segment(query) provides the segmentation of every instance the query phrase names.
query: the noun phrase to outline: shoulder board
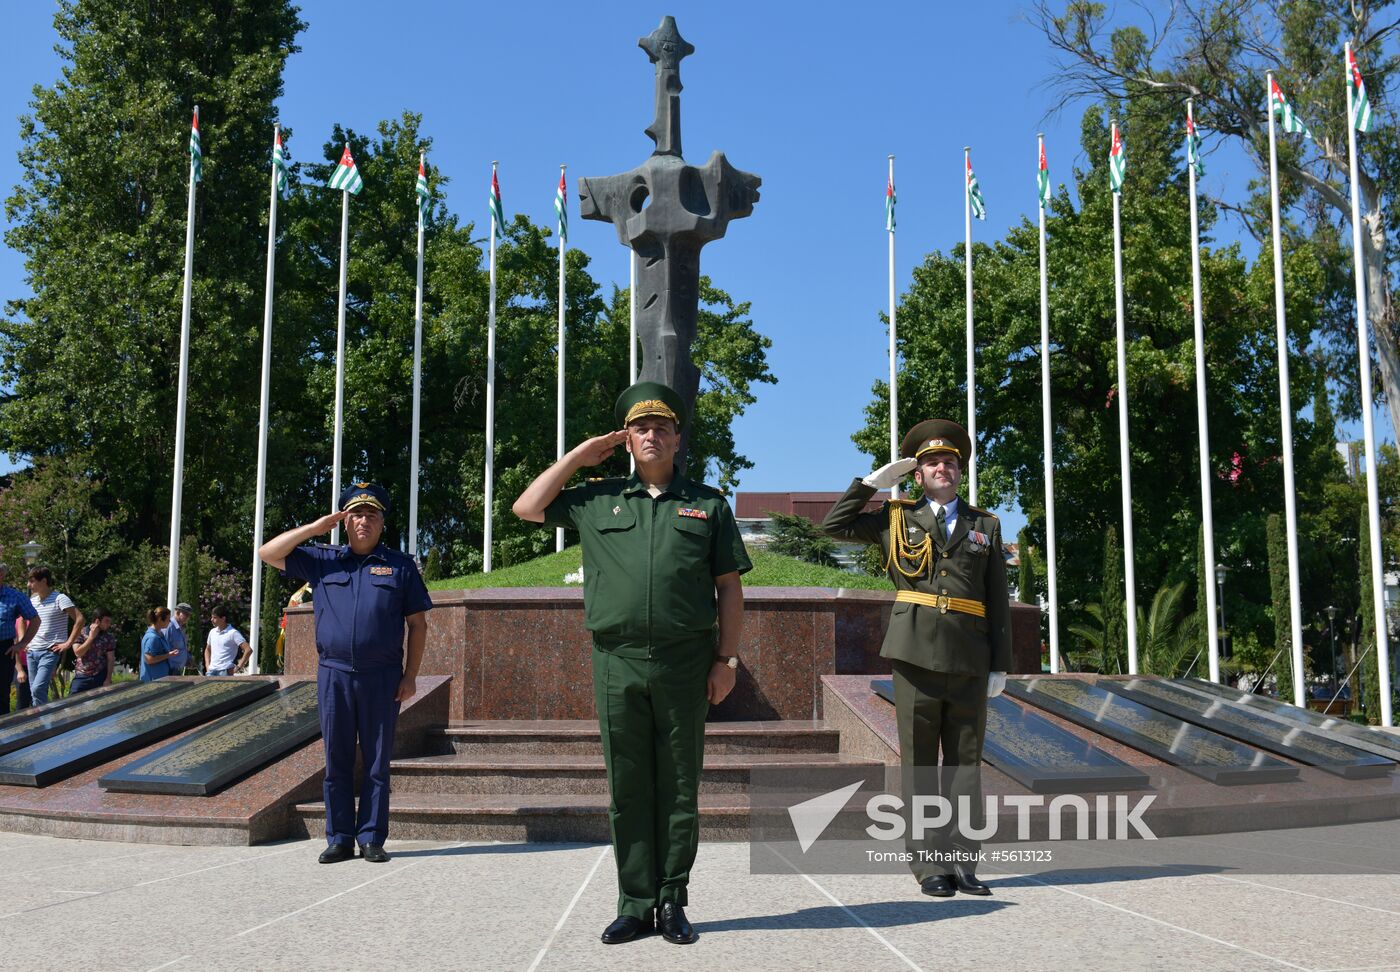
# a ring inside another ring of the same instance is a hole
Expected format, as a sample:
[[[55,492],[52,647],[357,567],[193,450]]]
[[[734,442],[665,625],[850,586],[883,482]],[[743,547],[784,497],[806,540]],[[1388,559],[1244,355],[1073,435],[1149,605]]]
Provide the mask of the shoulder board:
[[[624,481],[624,477],[590,477],[586,479],[586,483],[591,484],[605,483],[620,482]]]
[[[698,492],[712,498],[724,500],[727,499],[726,494],[718,488],[701,482],[691,482]]]
[[[980,516],[987,517],[994,520],[998,519],[995,514],[987,510],[973,506],[970,504],[966,504],[966,508],[970,512]]]
[[[308,545],[317,549],[340,550],[342,545],[334,545],[323,542],[315,542]]]
[[[908,508],[919,506],[920,500],[901,498],[893,498],[886,501],[887,505],[894,506],[900,506]]]

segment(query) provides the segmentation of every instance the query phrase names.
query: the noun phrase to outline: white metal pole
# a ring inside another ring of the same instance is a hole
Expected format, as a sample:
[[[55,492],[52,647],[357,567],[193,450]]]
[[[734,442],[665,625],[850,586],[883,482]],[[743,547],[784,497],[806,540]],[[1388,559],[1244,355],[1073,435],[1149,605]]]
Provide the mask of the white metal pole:
[[[636,384],[638,377],[637,338],[637,257],[635,249],[629,248],[629,384]],[[629,468],[635,471],[635,457],[629,453]]]
[[[336,379],[335,397],[331,511],[337,511],[341,487],[344,385],[346,333],[346,293],[347,287],[349,191],[342,189],[342,216],[337,326]],[[332,545],[339,545],[340,529],[338,524],[332,529],[331,540]]]
[[[248,638],[251,650],[250,673],[259,674],[260,613],[264,567],[258,555],[263,539],[265,513],[267,457],[270,414],[270,371],[272,342],[271,338],[274,306],[274,281],[278,202],[278,165],[275,157],[271,165],[271,176],[262,350],[259,429],[250,614]],[[280,125],[274,125],[274,148],[280,139]]]
[[[1119,415],[1120,453],[1120,471],[1124,538],[1125,604],[1129,674],[1138,674],[1138,658],[1133,529],[1129,441],[1125,318],[1121,231],[1121,192],[1113,191],[1113,225],[1117,359],[1117,395]],[[1113,143],[1118,142],[1116,121],[1113,125]]]
[[[1039,205],[1039,255],[1041,346],[1042,424],[1044,444],[1043,463],[1045,486],[1047,585],[1049,611],[1049,656],[1051,673],[1059,673],[1061,665],[1059,647],[1054,498],[1053,430],[1051,407],[1051,384],[1045,204],[1042,200]],[[1043,134],[1038,134],[1038,159],[1044,156]],[[1021,556],[1029,556],[1029,551],[1023,551]]]
[[[1300,592],[1297,539],[1296,489],[1294,479],[1292,411],[1290,389],[1279,197],[1278,192],[1275,123],[1272,99],[1273,73],[1267,72],[1266,90],[1269,94],[1268,119],[1275,309],[1284,474],[1284,488],[1290,600],[1291,663],[1294,686],[1294,704],[1302,708],[1306,703],[1303,662],[1300,611]],[[1282,619],[1275,619],[1276,627]]]
[[[1381,726],[1393,726],[1390,664],[1384,597],[1384,581],[1372,396],[1368,324],[1366,312],[1361,220],[1359,198],[1358,166],[1351,71],[1351,49],[1349,41],[1346,45],[1349,168],[1357,326],[1358,363],[1364,438],[1366,451],[1368,517],[1373,603],[1375,625]]]
[[[899,457],[897,371],[895,253],[895,223],[891,219],[888,228],[888,289],[889,311],[889,424],[890,462],[896,461]],[[888,155],[888,174],[889,186],[893,187],[894,155]],[[895,484],[891,489],[891,498],[899,498],[901,485]]]
[[[494,447],[495,336],[496,324],[496,222],[493,216],[491,223],[491,231],[489,249],[489,295],[488,318],[487,369],[484,502],[483,519],[483,572],[489,573],[492,569],[492,531],[493,509]],[[493,159],[493,193],[496,182],[495,175],[498,163]]]
[[[410,467],[408,554],[418,561],[418,538],[419,476],[421,420],[421,359],[422,355],[425,239],[424,205],[420,202],[418,206],[417,235],[417,250],[413,376],[412,425]],[[425,167],[425,153],[420,152],[420,170]]]
[[[1205,580],[1208,626],[1208,670],[1210,682],[1220,682],[1220,650],[1215,581],[1215,555],[1213,529],[1213,505],[1210,473],[1204,337],[1200,267],[1196,167],[1188,161],[1195,353],[1196,391],[1198,418],[1198,457],[1200,478]],[[1188,137],[1195,138],[1193,102],[1187,99]]]
[[[969,180],[970,166],[970,147],[965,146],[964,189],[965,213],[965,281],[967,408],[967,425],[971,447],[968,462],[968,497],[971,505],[977,505],[977,434],[976,430],[973,286],[972,223]]]
[[[557,337],[558,357],[557,366],[556,461],[563,458],[565,450],[565,301],[566,294],[565,273],[565,259],[566,247],[564,222],[562,213],[559,222],[558,312]],[[565,544],[564,529],[556,528],[556,551],[563,551]],[[561,164],[561,184],[563,179],[566,166]]]
[[[170,542],[167,585],[167,605],[173,609],[178,599],[178,577],[184,462],[184,446],[186,419],[192,288],[192,266],[194,246],[194,226],[196,187],[195,161],[191,155],[187,207],[187,225],[182,300],[180,357],[178,377],[176,431],[172,488]],[[193,115],[197,123],[199,109],[195,106]],[[197,597],[199,592],[190,592],[190,596]]]

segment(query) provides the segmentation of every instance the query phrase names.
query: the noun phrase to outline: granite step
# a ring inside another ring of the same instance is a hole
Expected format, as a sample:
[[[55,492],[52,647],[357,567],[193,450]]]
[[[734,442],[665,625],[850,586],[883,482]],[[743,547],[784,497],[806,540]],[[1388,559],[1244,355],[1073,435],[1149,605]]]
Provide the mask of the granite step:
[[[483,756],[573,754],[602,755],[601,740],[597,720],[481,720],[452,723],[429,732],[425,747],[429,755],[459,754]],[[706,752],[714,755],[806,752],[836,754],[840,747],[840,732],[824,722],[815,720],[775,720],[771,721],[713,722],[706,725]]]
[[[517,842],[610,842],[607,794],[468,794],[396,792],[391,801],[390,830],[391,840],[493,840]],[[746,794],[700,794],[699,805],[702,839],[743,841],[749,839],[749,800]],[[323,837],[325,832],[325,809],[323,803],[304,803],[293,808],[290,836]]]
[[[395,800],[400,793],[483,794],[604,794],[608,791],[602,754],[578,753],[535,754],[514,752],[490,755],[457,753],[393,760],[391,767]],[[883,762],[838,754],[805,752],[781,753],[718,753],[707,751],[700,783],[700,793],[746,793],[753,769],[796,769],[869,768],[873,783],[883,779]]]

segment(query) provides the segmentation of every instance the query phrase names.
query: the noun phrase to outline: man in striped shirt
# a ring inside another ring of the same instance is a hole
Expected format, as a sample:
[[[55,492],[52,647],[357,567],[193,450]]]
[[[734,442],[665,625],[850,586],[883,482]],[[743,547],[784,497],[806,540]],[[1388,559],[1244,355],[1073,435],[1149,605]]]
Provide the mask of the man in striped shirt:
[[[47,703],[50,683],[64,652],[73,647],[77,634],[84,625],[84,617],[67,595],[52,588],[52,573],[46,566],[33,567],[29,574],[30,602],[38,615],[39,629],[28,650],[27,671],[33,703],[37,706]]]

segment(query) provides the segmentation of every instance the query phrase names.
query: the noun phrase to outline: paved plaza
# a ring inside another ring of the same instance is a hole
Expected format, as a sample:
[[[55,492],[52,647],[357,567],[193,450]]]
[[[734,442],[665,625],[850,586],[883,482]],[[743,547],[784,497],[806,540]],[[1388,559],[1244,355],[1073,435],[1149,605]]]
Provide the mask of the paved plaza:
[[[610,848],[600,845],[390,842],[391,863],[317,865],[321,841],[298,841],[253,847],[179,847],[61,839],[0,833],[7,890],[2,968],[20,970],[224,970],[469,969],[473,970],[696,969],[762,970],[1059,969],[1400,970],[1400,875],[1255,876],[1204,872],[1165,874],[1105,858],[1105,868],[1020,875],[984,870],[996,890],[992,898],[923,899],[910,877],[751,875],[746,843],[702,843],[687,909],[701,936],[697,944],[680,948],[653,936],[624,945],[603,946],[597,936],[615,912],[615,887]],[[1352,835],[1321,828],[1280,836],[1280,851],[1300,857],[1327,857]]]

